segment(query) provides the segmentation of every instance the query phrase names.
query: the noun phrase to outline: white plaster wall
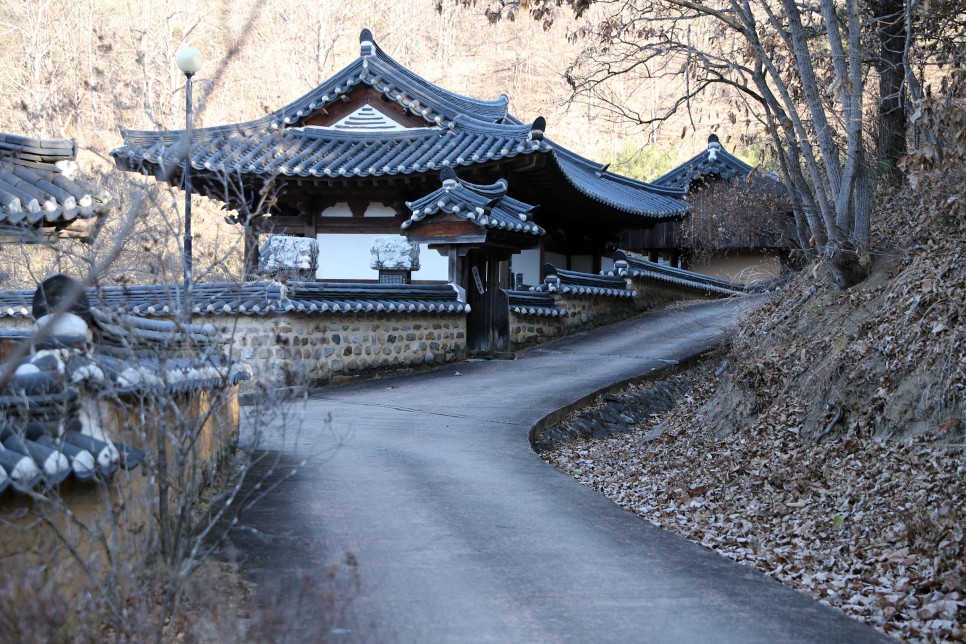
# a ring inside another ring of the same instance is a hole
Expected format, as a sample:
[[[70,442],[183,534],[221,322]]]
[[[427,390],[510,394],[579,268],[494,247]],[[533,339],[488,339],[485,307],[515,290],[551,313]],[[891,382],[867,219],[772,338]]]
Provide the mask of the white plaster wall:
[[[316,275],[319,280],[378,280],[378,272],[370,268],[371,248],[374,238],[387,236],[374,234],[356,234],[328,233],[318,235],[319,249],[319,259]],[[414,280],[448,281],[448,264],[447,259],[425,245],[420,245],[420,270],[411,274]]]
[[[541,252],[540,248],[526,249],[511,257],[511,266],[512,272],[522,274],[524,283],[531,286],[541,283]]]
[[[567,269],[568,267],[567,256],[559,253],[545,252],[543,264],[551,264],[559,269]]]
[[[688,269],[693,271],[734,282],[747,284],[759,280],[764,280],[776,278],[780,275],[781,267],[779,259],[773,255],[753,254],[732,255],[712,257],[709,261],[701,263],[693,262]]]
[[[600,261],[601,271],[608,271],[614,268],[614,260],[610,257],[605,257],[601,256]]]
[[[381,217],[393,217],[396,215],[396,211],[392,208],[381,204],[370,204],[364,214],[364,218]]]
[[[347,203],[338,203],[323,210],[319,216],[325,218],[337,218],[346,217],[350,218],[354,216]],[[380,204],[369,204],[363,216],[366,218],[377,217],[394,217],[396,214],[395,210],[387,206]]]
[[[323,210],[318,216],[325,218],[351,217],[353,216],[347,204],[343,203],[339,203]]]

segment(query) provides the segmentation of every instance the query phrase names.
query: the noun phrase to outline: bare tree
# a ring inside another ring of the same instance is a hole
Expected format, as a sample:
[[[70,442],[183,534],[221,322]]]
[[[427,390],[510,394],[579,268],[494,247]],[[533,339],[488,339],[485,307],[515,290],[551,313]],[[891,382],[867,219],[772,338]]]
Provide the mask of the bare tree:
[[[771,141],[787,185],[792,188],[795,215],[811,234],[811,242],[826,261],[836,282],[844,288],[861,281],[867,272],[873,180],[869,167],[869,102],[877,103],[880,141],[878,157],[891,172],[905,148],[905,96],[921,84],[921,70],[916,70],[911,55],[921,46],[914,32],[922,17],[909,11],[916,2],[877,2],[869,8],[855,0],[809,0],[803,3],[792,0],[633,0],[627,3],[608,0],[537,0],[530,2],[502,0],[487,5],[486,12],[493,20],[512,19],[524,9],[549,28],[565,6],[582,20],[573,33],[587,43],[582,55],[567,71],[574,95],[590,96],[608,106],[613,113],[644,126],[664,122],[685,109],[694,127],[691,108],[697,98],[725,87],[718,100],[726,101],[729,121],[760,122]],[[680,94],[662,111],[642,113],[612,90],[616,83],[658,79],[680,83]],[[869,76],[877,68],[880,73],[879,91],[870,102]],[[476,5],[476,0],[459,0],[465,4]]]

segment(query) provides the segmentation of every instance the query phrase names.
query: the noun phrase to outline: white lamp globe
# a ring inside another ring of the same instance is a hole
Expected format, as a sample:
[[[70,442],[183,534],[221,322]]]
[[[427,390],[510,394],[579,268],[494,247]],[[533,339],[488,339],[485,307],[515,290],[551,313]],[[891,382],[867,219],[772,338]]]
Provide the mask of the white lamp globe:
[[[198,49],[191,47],[183,47],[176,53],[176,63],[179,70],[186,74],[194,74],[201,68],[203,61],[202,56]]]

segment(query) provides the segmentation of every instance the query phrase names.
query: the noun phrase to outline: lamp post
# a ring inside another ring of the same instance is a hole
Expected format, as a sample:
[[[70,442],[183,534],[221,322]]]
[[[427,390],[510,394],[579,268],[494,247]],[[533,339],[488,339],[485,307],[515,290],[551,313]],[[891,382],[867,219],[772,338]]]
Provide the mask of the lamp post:
[[[192,77],[201,68],[203,61],[202,54],[194,47],[184,47],[177,52],[176,59],[177,66],[186,78],[186,151],[184,173],[185,205],[185,220],[183,244],[183,257],[184,285],[181,315],[184,323],[190,323],[192,311],[192,243],[191,220],[191,197],[192,193],[191,172],[192,93]]]

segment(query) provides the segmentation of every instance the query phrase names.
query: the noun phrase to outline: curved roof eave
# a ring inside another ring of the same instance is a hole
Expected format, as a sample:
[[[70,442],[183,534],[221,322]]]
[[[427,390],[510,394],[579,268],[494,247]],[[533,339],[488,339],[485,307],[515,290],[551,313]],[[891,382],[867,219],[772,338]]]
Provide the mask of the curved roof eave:
[[[722,146],[714,150],[716,158],[713,162],[709,157],[710,149],[706,149],[680,165],[653,181],[654,185],[670,188],[678,186],[684,191],[688,190],[690,182],[696,178],[717,174],[723,169],[731,170],[735,176],[745,177],[753,171],[753,167],[726,151]],[[715,169],[705,168],[712,163],[716,165]]]
[[[470,183],[459,178],[453,169],[441,171],[443,186],[416,200],[405,202],[413,215],[401,225],[404,230],[413,224],[439,212],[455,215],[482,228],[539,236],[545,234],[544,229],[528,218],[537,207],[507,196],[508,182],[502,178],[489,185]]]
[[[555,166],[573,188],[583,195],[625,213],[656,219],[673,219],[682,217],[691,210],[691,206],[680,198],[684,193],[679,190],[655,186],[606,171],[605,166],[588,160],[556,144],[551,143],[552,152],[550,156],[554,161]]]
[[[459,119],[455,128],[416,128],[389,132],[367,133],[310,128],[265,129],[246,134],[236,132],[217,134],[208,133],[192,149],[192,167],[202,171],[299,176],[357,177],[425,173],[439,170],[444,167],[468,166],[537,153],[547,153],[551,149],[538,138],[531,138],[528,126],[486,124],[474,119]],[[155,133],[142,140],[135,140],[110,152],[117,164],[125,169],[145,171],[145,166],[176,168],[183,164],[184,141],[165,133]]]

